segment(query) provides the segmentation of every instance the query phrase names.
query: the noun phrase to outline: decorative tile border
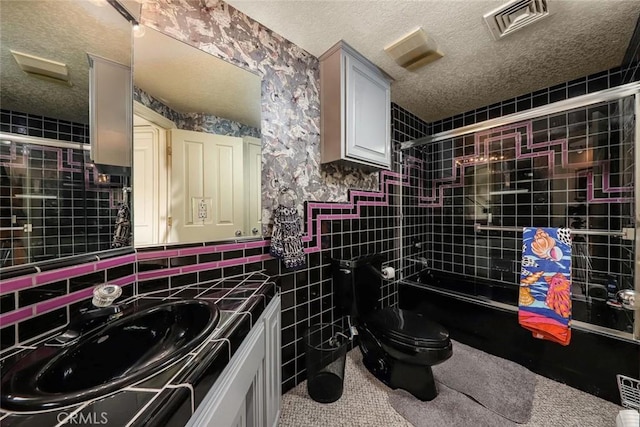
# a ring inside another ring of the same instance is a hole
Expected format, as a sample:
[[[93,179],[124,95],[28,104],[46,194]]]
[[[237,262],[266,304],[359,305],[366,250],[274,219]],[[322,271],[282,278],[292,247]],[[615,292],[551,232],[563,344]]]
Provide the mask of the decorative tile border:
[[[431,194],[427,195],[424,185],[420,185],[419,207],[443,207],[443,190],[447,188],[463,187],[466,167],[490,163],[490,144],[494,142],[500,142],[511,139],[515,139],[514,146],[516,152],[515,159],[542,158],[547,157],[549,174],[553,176],[555,172],[555,159],[558,152],[552,148],[558,147],[561,160],[561,167],[602,167],[602,192],[607,194],[616,193],[628,193],[633,191],[633,186],[621,187],[610,187],[609,160],[603,160],[569,164],[568,155],[568,142],[566,138],[534,143],[533,139],[532,120],[495,128],[474,134],[474,154],[461,156],[452,158],[451,177],[435,179],[431,188]],[[587,198],[589,202],[604,203],[620,203],[632,201],[634,197],[595,197],[594,174],[590,171],[583,174],[587,176]],[[424,167],[424,161],[408,156],[409,165],[420,168]],[[526,143],[525,147],[528,152],[523,152],[523,138]],[[425,181],[420,179],[421,184]]]
[[[121,200],[121,189],[106,188],[104,184],[99,183],[99,171],[91,161],[85,155],[85,150],[69,148],[60,148],[31,144],[29,144],[29,150],[24,152],[19,157],[17,153],[17,144],[23,146],[26,144],[10,141],[9,154],[5,155],[0,154],[0,165],[12,168],[18,168],[25,169],[29,168],[29,152],[34,151],[50,152],[55,154],[55,159],[46,159],[56,162],[56,171],[60,172],[83,173],[85,190],[100,192],[106,192],[109,196],[109,205],[111,209],[117,209]],[[76,151],[84,156],[86,161],[84,164],[73,160],[74,151]],[[78,146],[82,145],[78,142]]]

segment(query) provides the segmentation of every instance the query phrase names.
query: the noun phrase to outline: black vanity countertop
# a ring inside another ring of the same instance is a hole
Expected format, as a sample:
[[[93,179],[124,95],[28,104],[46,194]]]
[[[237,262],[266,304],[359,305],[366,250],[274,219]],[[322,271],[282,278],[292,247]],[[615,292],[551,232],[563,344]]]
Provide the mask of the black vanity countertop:
[[[260,272],[183,286],[168,290],[154,291],[119,302],[133,304],[164,300],[201,298],[214,301],[220,309],[220,321],[206,342],[171,366],[136,384],[99,399],[65,408],[46,412],[26,413],[8,412],[0,408],[0,426],[5,427],[26,426],[41,427],[62,425],[143,426],[184,426],[204,397],[221,373],[275,293],[277,288],[268,276]],[[60,332],[59,330],[24,345],[9,349],[0,356],[0,364],[5,365],[20,357],[22,352],[26,352]]]

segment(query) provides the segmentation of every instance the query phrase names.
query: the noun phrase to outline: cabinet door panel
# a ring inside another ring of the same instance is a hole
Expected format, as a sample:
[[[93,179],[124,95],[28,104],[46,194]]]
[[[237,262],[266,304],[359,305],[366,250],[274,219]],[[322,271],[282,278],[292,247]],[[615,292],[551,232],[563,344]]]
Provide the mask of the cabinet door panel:
[[[270,306],[265,312],[264,316],[266,339],[266,347],[265,358],[266,372],[265,376],[266,382],[265,392],[266,416],[267,426],[276,426],[278,422],[281,403],[281,326],[280,296],[276,296]]]
[[[390,163],[390,93],[388,83],[382,80],[367,67],[354,58],[345,54],[346,77],[347,133],[346,156],[377,163],[388,167]]]
[[[259,322],[252,330],[231,360],[225,371],[205,397],[187,424],[188,427],[209,427],[232,426],[241,421],[247,424],[247,395],[252,387],[258,387],[262,384],[261,379],[256,386],[256,377],[260,377],[265,372],[260,368],[264,365],[265,333],[263,323]],[[256,393],[263,394],[260,390],[256,389]]]

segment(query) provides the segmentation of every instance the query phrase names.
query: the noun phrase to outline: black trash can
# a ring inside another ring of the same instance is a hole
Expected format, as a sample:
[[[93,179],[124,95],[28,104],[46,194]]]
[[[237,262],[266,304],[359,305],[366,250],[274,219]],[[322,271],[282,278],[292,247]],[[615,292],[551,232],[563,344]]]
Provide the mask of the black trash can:
[[[307,381],[307,390],[312,399],[321,403],[333,403],[341,397],[343,391],[346,356],[349,339],[346,333],[338,326],[331,324],[315,324],[308,329],[305,334]]]

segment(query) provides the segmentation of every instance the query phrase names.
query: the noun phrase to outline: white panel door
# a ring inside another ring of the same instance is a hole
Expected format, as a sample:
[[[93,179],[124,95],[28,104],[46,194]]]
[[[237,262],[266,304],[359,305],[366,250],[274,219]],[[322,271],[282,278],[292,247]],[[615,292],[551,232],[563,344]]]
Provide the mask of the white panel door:
[[[261,165],[262,161],[261,150],[261,143],[260,139],[251,137],[244,137],[245,147],[245,167],[244,174],[246,221],[246,227],[245,234],[251,236],[260,236],[262,231],[261,192]]]
[[[136,126],[134,130],[133,177],[134,186],[133,203],[133,222],[134,226],[133,235],[136,246],[148,245],[160,243],[158,225],[159,198],[158,159],[159,154],[158,143],[158,130],[151,126]]]
[[[388,168],[390,164],[390,91],[389,84],[374,73],[366,65],[344,53],[346,80],[346,156],[382,165]]]
[[[216,240],[241,235],[244,228],[243,159],[243,142],[241,138],[190,131],[171,129],[172,156],[171,187],[170,199],[172,223],[169,242],[198,242]]]

